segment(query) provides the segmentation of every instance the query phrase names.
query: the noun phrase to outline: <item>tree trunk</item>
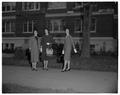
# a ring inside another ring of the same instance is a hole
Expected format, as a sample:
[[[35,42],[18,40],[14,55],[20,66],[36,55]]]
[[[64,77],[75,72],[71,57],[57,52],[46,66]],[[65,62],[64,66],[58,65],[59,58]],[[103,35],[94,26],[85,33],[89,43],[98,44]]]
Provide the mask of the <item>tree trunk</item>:
[[[88,58],[90,57],[90,32],[91,18],[91,5],[89,4],[84,7],[84,11],[83,24],[83,43],[82,50],[81,57],[85,57]]]

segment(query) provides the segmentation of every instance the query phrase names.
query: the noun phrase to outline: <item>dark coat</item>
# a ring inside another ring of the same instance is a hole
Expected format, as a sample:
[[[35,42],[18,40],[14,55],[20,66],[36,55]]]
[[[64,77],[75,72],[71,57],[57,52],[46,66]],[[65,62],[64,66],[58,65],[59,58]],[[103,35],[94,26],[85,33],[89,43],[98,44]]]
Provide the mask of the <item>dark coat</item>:
[[[54,42],[53,37],[50,35],[46,35],[44,36],[43,36],[41,40],[42,50],[42,60],[48,60],[49,58],[46,54],[46,48],[51,47],[52,47],[52,45]],[[47,43],[51,43],[48,47]]]

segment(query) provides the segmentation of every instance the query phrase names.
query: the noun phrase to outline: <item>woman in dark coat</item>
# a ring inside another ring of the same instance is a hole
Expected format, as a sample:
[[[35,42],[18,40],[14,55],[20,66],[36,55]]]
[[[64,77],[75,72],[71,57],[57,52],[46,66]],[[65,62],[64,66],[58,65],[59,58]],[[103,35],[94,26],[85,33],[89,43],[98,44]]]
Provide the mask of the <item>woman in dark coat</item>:
[[[49,35],[49,33],[47,29],[45,29],[45,34],[42,38],[41,40],[42,50],[42,58],[44,65],[43,70],[48,70],[48,59],[50,58],[48,54],[47,56],[47,49],[51,49],[52,54],[53,53],[52,48],[52,43],[54,43],[54,41],[51,35]]]
[[[38,36],[37,37],[37,32],[38,31],[34,30],[34,37],[33,35],[30,39],[29,48],[31,52],[31,60],[32,66],[32,70],[36,70],[37,71],[36,65],[39,61],[40,45],[40,40]]]
[[[75,54],[77,51],[76,51],[74,43],[72,37],[69,33],[69,29],[66,29],[66,36],[64,42],[64,51],[63,49],[64,57],[64,66],[62,72],[67,71],[71,70],[70,69],[71,53],[72,48],[73,46]]]

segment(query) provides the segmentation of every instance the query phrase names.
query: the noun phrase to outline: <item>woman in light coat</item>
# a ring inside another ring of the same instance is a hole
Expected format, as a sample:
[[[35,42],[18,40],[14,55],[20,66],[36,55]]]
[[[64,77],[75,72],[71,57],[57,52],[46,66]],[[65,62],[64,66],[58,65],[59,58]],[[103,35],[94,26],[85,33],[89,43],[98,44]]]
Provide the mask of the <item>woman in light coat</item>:
[[[62,70],[62,72],[66,71],[70,71],[70,66],[71,56],[71,51],[73,46],[75,54],[77,51],[76,51],[74,43],[72,37],[69,33],[69,29],[66,29],[66,36],[64,42],[64,50],[61,52],[64,53],[64,66]]]
[[[34,37],[33,35],[30,39],[29,48],[31,52],[31,56],[32,70],[38,71],[37,70],[36,65],[39,61],[40,45],[40,40],[38,36],[36,35],[38,34],[36,30],[34,30]]]

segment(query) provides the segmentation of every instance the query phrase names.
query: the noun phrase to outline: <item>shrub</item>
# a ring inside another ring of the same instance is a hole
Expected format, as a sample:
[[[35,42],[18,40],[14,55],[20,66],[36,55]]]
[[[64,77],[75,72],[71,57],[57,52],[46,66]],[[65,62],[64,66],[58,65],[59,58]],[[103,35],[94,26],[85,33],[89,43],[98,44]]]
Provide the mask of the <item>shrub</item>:
[[[19,59],[25,59],[25,49],[24,51],[21,47],[17,47],[15,50],[15,57]]]

